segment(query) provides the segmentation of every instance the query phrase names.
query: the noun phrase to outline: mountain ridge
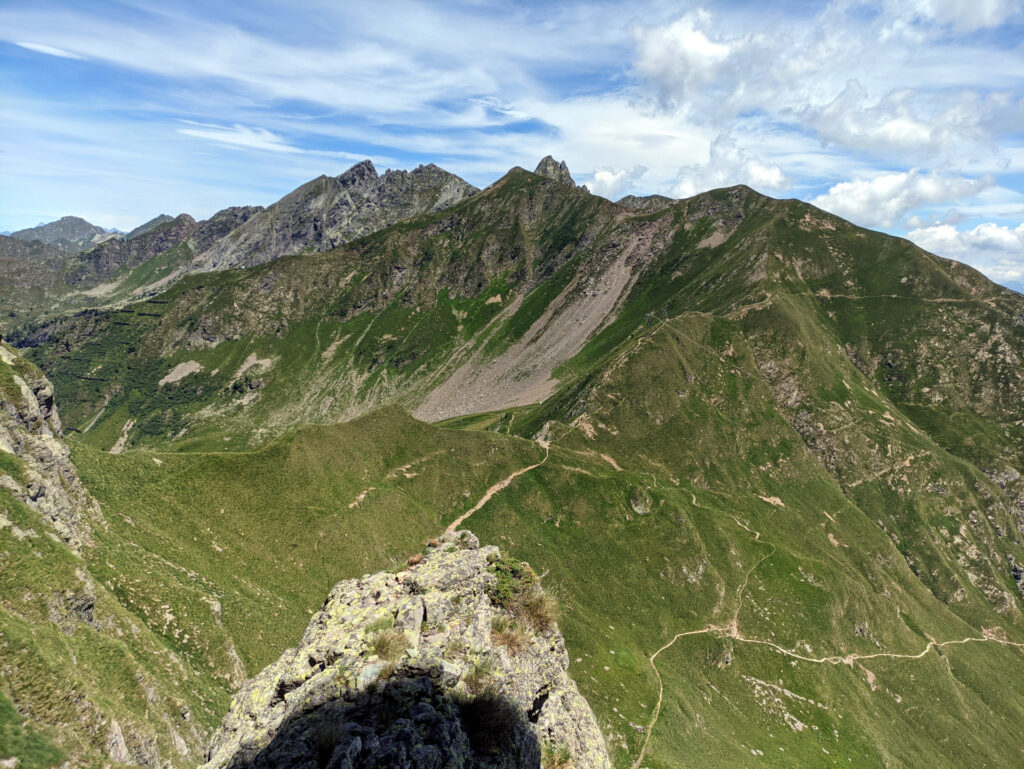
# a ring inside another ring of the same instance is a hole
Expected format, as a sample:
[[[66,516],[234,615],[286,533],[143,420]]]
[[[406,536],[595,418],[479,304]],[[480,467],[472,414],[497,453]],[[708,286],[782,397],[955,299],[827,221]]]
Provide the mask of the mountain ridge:
[[[96,578],[192,669],[206,730],[227,712],[230,689],[291,647],[332,583],[400,566],[437,532],[463,524],[516,560],[531,563],[561,598],[561,628],[578,688],[590,703],[615,766],[744,765],[770,757],[774,766],[1016,766],[1023,755],[1019,686],[1024,677],[1024,429],[1021,418],[1024,298],[968,268],[797,201],[771,199],[743,186],[714,190],[652,210],[618,205],[554,179],[515,168],[488,188],[450,207],[404,220],[324,252],[288,255],[250,268],[194,273],[144,301],[64,316],[14,332],[22,351],[51,375],[66,423],[76,428],[71,456],[109,524],[83,552]]]

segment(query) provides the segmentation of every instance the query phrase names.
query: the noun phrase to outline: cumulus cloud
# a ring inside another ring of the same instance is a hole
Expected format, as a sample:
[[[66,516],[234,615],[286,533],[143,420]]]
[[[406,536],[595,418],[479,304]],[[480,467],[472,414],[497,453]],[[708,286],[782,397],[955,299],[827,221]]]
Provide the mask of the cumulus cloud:
[[[1014,228],[987,222],[968,230],[959,230],[950,224],[944,224],[912,230],[907,237],[925,249],[944,257],[956,259],[972,265],[997,282],[1023,287],[1024,279],[1024,222]]]
[[[591,193],[613,200],[617,199],[627,190],[631,188],[634,182],[642,177],[648,169],[644,166],[636,166],[630,170],[625,169],[617,170],[610,168],[600,168],[595,171],[592,178],[584,184]]]
[[[672,190],[673,196],[688,197],[705,190],[739,184],[745,184],[762,191],[776,191],[786,189],[791,183],[780,167],[756,157],[748,156],[735,140],[727,135],[720,135],[711,142],[708,163],[681,167],[678,179]]]
[[[785,108],[784,83],[790,81],[799,48],[779,29],[773,35],[726,31],[709,11],[699,10],[684,15],[666,24],[633,29],[636,52],[633,73],[654,86],[659,100],[664,107],[680,110],[695,120],[717,122],[729,118],[749,109],[760,109],[770,104]]]
[[[828,192],[810,201],[817,206],[862,225],[872,227],[890,227],[900,224],[909,211],[926,204],[946,203],[973,196],[994,185],[994,179],[989,176],[978,179],[923,173],[917,168],[909,171],[881,174],[870,179],[841,182],[831,187]]]
[[[634,28],[636,54],[632,73],[650,85],[661,107],[720,130],[732,130],[736,123],[766,116],[775,123],[815,134],[825,143],[886,159],[931,166],[955,162],[955,158],[999,155],[998,137],[1016,132],[1024,112],[1020,91],[1024,75],[1017,52],[971,39],[968,33],[1004,23],[1018,12],[1021,3],[1002,0],[902,0],[885,3],[847,0],[827,4],[816,16],[783,26],[764,24],[756,12],[746,15],[691,11],[666,23]]]

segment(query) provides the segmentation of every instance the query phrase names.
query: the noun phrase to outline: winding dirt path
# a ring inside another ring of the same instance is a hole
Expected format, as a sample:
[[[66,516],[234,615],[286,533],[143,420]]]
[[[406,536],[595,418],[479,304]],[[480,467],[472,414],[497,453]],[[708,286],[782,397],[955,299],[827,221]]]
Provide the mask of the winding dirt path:
[[[970,637],[940,642],[929,640],[922,651],[917,654],[881,652],[866,654],[837,655],[814,658],[783,647],[773,642],[744,636],[739,629],[738,620],[744,593],[751,574],[766,560],[775,553],[775,546],[770,543],[763,543],[772,547],[772,551],[759,560],[747,573],[737,592],[738,604],[733,618],[728,625],[709,625],[705,628],[678,633],[648,658],[658,682],[659,692],[640,752],[632,765],[632,769],[639,769],[648,749],[650,737],[659,718],[663,700],[664,687],[662,678],[656,664],[656,658],[664,651],[670,648],[681,638],[698,635],[713,634],[742,643],[762,645],[791,658],[810,663],[852,666],[859,661],[881,658],[916,660],[924,658],[932,649],[978,642],[989,642],[1024,650],[1024,643],[1014,642],[987,634],[980,637]],[[754,541],[760,542],[760,533],[751,529],[737,518],[732,516],[737,525],[754,535]]]
[[[478,511],[496,494],[509,486],[512,481],[544,464],[550,456],[550,442],[542,439],[537,439],[537,443],[545,449],[545,456],[540,462],[517,470],[505,478],[488,488],[484,494],[473,507],[461,515],[446,528],[445,534],[452,534],[471,516]]]

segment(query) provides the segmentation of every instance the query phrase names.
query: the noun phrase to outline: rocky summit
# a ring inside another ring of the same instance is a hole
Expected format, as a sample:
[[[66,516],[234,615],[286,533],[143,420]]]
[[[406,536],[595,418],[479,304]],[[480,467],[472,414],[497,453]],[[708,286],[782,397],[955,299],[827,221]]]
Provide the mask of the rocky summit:
[[[539,163],[534,172],[535,174],[549,178],[566,185],[571,186],[575,186],[575,182],[572,177],[565,161],[557,161],[550,155],[543,158]]]
[[[205,769],[292,768],[356,769],[385,766],[400,769],[523,768],[570,764],[591,769],[612,767],[594,716],[567,672],[569,659],[546,598],[528,565],[502,557],[497,547],[481,547],[471,532],[459,531],[430,542],[425,553],[411,558],[409,567],[397,573],[384,572],[338,583],[308,626],[298,648],[289,650],[238,691],[223,725],[213,739]]]

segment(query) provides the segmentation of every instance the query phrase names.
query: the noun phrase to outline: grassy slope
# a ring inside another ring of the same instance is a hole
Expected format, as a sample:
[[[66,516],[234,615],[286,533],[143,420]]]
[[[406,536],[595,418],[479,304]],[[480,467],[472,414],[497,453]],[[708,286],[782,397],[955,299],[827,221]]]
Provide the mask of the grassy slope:
[[[222,448],[226,436],[238,450],[258,445],[300,422],[334,422],[394,402],[410,405],[420,401],[452,364],[480,346],[495,355],[514,341],[541,315],[572,275],[565,263],[580,263],[616,210],[604,200],[517,170],[489,190],[450,209],[391,227],[331,252],[286,257],[253,269],[189,276],[162,295],[116,311],[92,312],[53,323],[46,345],[28,352],[60,389],[66,423],[86,432],[84,440],[101,449],[112,446],[129,417],[136,421],[131,445],[189,450]],[[161,387],[159,382],[177,363],[201,362],[204,372]],[[260,382],[253,391],[237,372],[250,353],[273,364],[247,373]],[[526,301],[496,328],[487,324],[520,295]]]
[[[184,655],[200,661],[210,657],[212,640],[222,633],[233,639],[248,674],[253,674],[297,640],[309,617],[337,580],[401,564],[501,477],[539,456],[540,450],[530,442],[482,433],[473,434],[442,431],[415,421],[394,408],[343,425],[304,428],[254,453],[177,454],[133,452],[114,457],[78,444],[74,456],[85,482],[104,507],[110,526],[91,558],[95,574],[121,601],[152,621],[163,616],[163,601],[178,605],[163,631],[166,641]],[[213,598],[222,606],[222,624],[213,620],[209,602]],[[181,586],[167,591],[167,582]]]
[[[899,549],[874,521],[880,507],[868,498],[855,506],[774,408],[774,399],[736,325],[693,314],[670,322],[637,343],[592,396],[587,412],[596,436],[555,426],[554,458],[481,511],[472,524],[486,540],[508,543],[516,555],[549,572],[548,581],[562,590],[567,613],[562,625],[577,665],[572,669],[626,766],[643,739],[628,723],[647,726],[658,688],[645,658],[680,633],[728,623],[746,589],[737,622],[744,637],[768,640],[810,657],[887,652],[918,654],[931,637],[941,641],[981,636],[980,627],[1003,626],[1017,642],[1024,640],[1018,612],[998,615],[978,589],[970,589],[963,606],[950,607],[912,572]],[[768,765],[937,766],[962,766],[982,756],[987,766],[1013,766],[1021,760],[1022,745],[1011,724],[1024,715],[1018,696],[1019,674],[990,677],[993,670],[1022,671],[1021,652],[989,643],[950,647],[919,660],[876,660],[837,665],[803,662],[719,632],[682,638],[658,658],[667,697],[645,766],[728,766],[756,760],[750,751],[763,750]],[[639,515],[630,505],[641,489],[651,498],[651,514]],[[939,467],[950,476],[967,472],[949,457]],[[797,730],[786,723],[787,712],[805,725]],[[610,455],[622,472],[594,453]]]

